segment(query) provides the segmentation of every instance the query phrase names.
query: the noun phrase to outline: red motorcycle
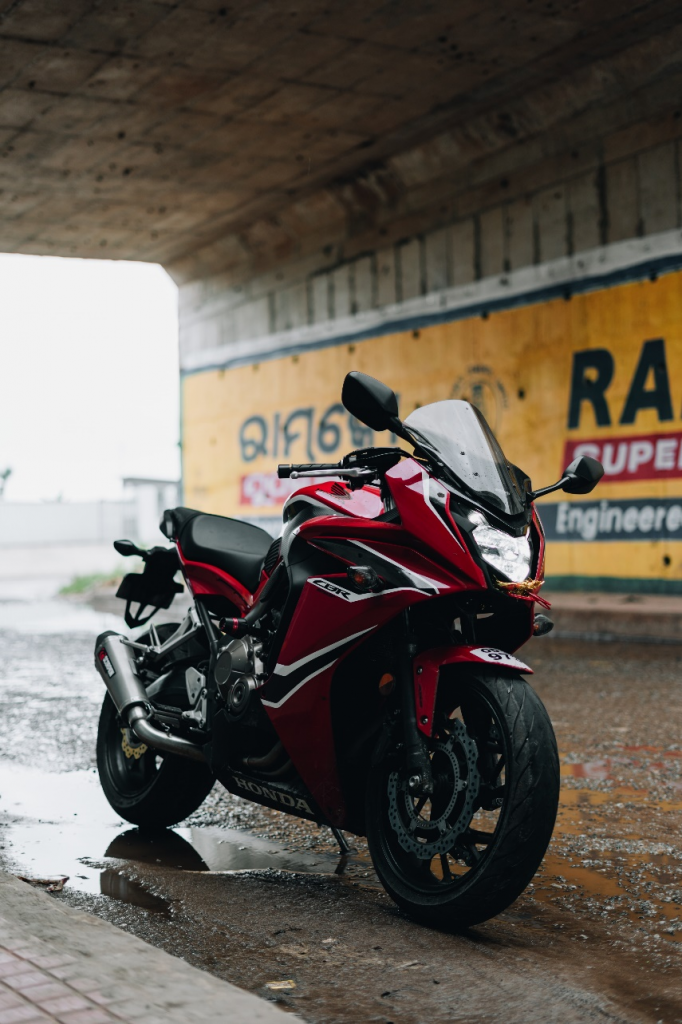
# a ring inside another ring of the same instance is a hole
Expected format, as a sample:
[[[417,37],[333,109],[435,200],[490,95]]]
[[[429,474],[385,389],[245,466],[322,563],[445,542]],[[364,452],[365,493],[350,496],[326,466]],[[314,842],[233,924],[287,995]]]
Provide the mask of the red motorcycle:
[[[328,826],[347,850],[341,829],[367,838],[374,867],[385,888],[400,907],[419,920],[464,928],[501,912],[524,890],[542,860],[554,826],[559,794],[558,755],[549,716],[524,676],[532,671],[512,653],[531,637],[551,630],[550,619],[534,613],[543,579],[544,537],[533,499],[558,488],[578,494],[591,492],[604,471],[586,456],[573,462],[556,485],[533,493],[528,477],[508,462],[482,414],[467,401],[443,401],[418,409],[401,422],[395,393],[371,377],[353,371],[344,382],[342,401],[349,413],[376,431],[390,430],[410,446],[356,450],[334,465],[279,466],[279,475],[304,481],[284,504],[282,536],[276,540],[254,525],[181,507],[165,512],[160,529],[176,547],[141,551],[129,541],[115,542],[118,552],[142,556],[145,572],[126,576],[119,589],[129,627],[145,625],[157,608],[168,608],[181,585],[173,579],[180,568],[194,601],[182,624],[150,626],[134,639],[110,631],[97,638],[94,659],[108,691],[100,717],[97,754],[102,787],[119,815],[140,826],[171,826],[194,812],[217,780],[240,797]]]

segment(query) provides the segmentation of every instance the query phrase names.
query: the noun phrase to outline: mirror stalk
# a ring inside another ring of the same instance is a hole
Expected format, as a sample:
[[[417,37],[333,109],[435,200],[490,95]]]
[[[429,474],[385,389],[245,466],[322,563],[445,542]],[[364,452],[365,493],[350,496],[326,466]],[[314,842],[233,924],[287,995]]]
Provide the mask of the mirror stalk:
[[[596,460],[588,456],[580,456],[574,460],[564,471],[562,479],[549,487],[529,492],[530,499],[534,500],[538,497],[561,489],[570,494],[586,494],[591,493],[604,474],[603,466]]]
[[[397,417],[392,417],[389,423],[389,428],[392,433],[411,444],[414,445],[414,440],[409,433],[404,427],[401,420]]]
[[[564,477],[553,485],[533,491],[529,491],[529,497],[532,502],[537,498],[556,491],[562,488],[569,478],[568,477]]]

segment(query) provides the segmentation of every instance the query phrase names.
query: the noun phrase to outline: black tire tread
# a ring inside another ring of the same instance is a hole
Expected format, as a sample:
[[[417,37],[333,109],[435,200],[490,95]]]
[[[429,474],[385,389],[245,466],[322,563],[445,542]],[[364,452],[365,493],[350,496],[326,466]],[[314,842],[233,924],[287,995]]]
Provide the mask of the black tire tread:
[[[101,786],[108,801],[117,814],[132,824],[150,829],[170,827],[184,820],[200,806],[214,785],[214,778],[207,765],[170,754],[164,754],[163,763],[150,787],[138,797],[121,794],[109,769],[105,745],[111,742],[112,722],[117,716],[114,704],[107,693],[102,706],[99,722],[97,742],[97,763]]]
[[[463,928],[488,920],[507,908],[523,891],[536,873],[548,846],[555,823],[559,794],[559,765],[556,741],[550,719],[540,699],[523,677],[515,673],[498,673],[476,671],[470,672],[469,679],[473,687],[484,687],[498,708],[509,729],[513,762],[513,770],[507,772],[507,787],[511,786],[495,842],[486,855],[486,867],[447,901],[414,900],[400,888],[382,852],[382,845],[376,832],[384,818],[378,813],[376,785],[368,787],[367,827],[370,852],[380,878],[389,893],[402,909],[417,919],[430,924]]]

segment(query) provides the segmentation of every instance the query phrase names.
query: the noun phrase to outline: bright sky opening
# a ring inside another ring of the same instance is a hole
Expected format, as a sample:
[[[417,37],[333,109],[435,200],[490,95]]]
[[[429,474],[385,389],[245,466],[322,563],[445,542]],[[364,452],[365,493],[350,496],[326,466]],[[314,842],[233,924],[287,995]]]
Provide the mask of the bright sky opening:
[[[90,500],[121,497],[123,476],[177,479],[180,474],[177,288],[160,265],[0,254],[0,471],[12,467],[5,491],[5,501]]]

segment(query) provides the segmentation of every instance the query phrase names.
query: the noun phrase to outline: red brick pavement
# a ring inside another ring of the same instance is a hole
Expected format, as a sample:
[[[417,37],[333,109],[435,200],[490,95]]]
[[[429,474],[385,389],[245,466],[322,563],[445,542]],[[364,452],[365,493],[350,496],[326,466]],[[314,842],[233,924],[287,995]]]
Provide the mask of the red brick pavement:
[[[9,948],[0,944],[0,1024],[37,1024],[41,1022],[58,1022],[62,1024],[108,1024],[130,1020],[106,1008],[107,999],[101,992],[97,981],[77,976],[76,959],[68,954],[50,956],[26,945]]]
[[[0,1024],[36,1024],[40,1022],[71,1024],[153,1024],[282,1024],[283,1012],[269,1002],[199,970],[100,919],[74,909],[0,870]],[[290,1013],[286,1019],[293,1024],[295,1018]]]

